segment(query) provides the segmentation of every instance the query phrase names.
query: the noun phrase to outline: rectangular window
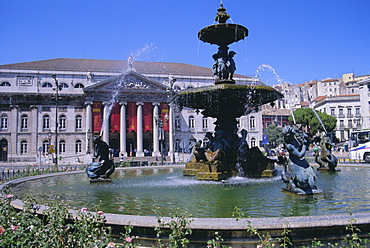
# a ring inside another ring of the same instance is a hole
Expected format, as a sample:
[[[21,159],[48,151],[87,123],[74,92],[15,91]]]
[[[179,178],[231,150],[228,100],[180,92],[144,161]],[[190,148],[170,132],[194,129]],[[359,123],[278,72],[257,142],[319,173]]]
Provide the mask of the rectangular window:
[[[202,123],[203,130],[204,129],[208,129],[208,118],[206,117],[204,117]]]
[[[65,129],[66,127],[66,118],[65,117],[61,117],[60,119],[59,128],[61,129]]]
[[[21,129],[27,129],[28,127],[28,118],[26,117],[22,117],[21,120]]]
[[[3,129],[7,129],[8,127],[8,118],[6,117],[2,117],[1,120],[1,124],[0,128]]]
[[[195,126],[195,121],[193,116],[190,116],[189,119],[189,128],[194,128]]]
[[[66,151],[66,143],[63,141],[62,140],[59,144],[59,153],[65,153]]]
[[[347,108],[347,116],[348,118],[352,118],[352,110],[351,112],[352,109],[351,108]]]
[[[81,153],[82,151],[82,143],[78,141],[75,143],[75,151],[76,155],[77,153]]]
[[[27,142],[26,141],[22,141],[20,145],[20,154],[27,154]]]
[[[81,117],[77,117],[76,120],[76,129],[81,129],[82,127],[82,118]]]
[[[43,122],[43,129],[49,129],[50,127],[50,118],[48,117],[44,117]]]
[[[175,129],[179,130],[180,128],[180,117],[178,116],[176,116],[174,122]]]
[[[340,127],[344,127],[344,120],[340,120]]]

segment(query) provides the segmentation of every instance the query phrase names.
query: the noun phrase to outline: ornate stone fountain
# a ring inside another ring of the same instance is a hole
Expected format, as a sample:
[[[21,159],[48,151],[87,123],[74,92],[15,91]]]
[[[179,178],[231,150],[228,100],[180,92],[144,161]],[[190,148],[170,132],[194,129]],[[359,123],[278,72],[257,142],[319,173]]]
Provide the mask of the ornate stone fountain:
[[[242,39],[248,36],[248,29],[241,25],[226,23],[230,16],[225,11],[227,10],[221,4],[215,19],[218,23],[204,28],[198,32],[199,39],[205,42],[218,45],[218,52],[212,56],[215,60],[212,67],[215,78],[215,85],[184,90],[179,92],[175,99],[180,108],[187,107],[199,110],[202,110],[202,114],[207,117],[211,117],[216,118],[214,134],[208,133],[207,136],[208,142],[202,145],[202,141],[194,143],[192,156],[190,160],[187,164],[183,174],[187,176],[196,176],[197,179],[218,181],[223,180],[238,174],[238,171],[242,171],[245,176],[254,177],[273,176],[277,173],[274,167],[274,161],[265,157],[257,147],[249,148],[246,139],[246,130],[243,131],[242,137],[238,136],[237,118],[248,114],[253,111],[258,111],[261,105],[272,102],[283,97],[281,93],[268,86],[247,84],[234,84],[233,75],[236,67],[233,57],[236,53],[233,51],[229,51],[229,45]]]

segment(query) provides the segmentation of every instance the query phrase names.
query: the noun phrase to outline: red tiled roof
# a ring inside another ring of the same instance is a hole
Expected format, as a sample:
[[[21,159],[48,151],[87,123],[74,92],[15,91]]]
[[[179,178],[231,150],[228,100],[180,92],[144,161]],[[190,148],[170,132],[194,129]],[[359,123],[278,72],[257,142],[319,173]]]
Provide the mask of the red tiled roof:
[[[326,98],[326,96],[320,96],[316,98],[311,101],[318,101],[322,100]]]

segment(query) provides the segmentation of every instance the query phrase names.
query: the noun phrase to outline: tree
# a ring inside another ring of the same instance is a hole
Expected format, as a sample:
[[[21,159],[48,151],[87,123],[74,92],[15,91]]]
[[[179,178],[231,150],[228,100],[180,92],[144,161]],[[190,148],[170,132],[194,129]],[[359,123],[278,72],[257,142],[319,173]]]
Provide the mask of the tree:
[[[336,127],[337,119],[334,117],[318,111],[311,108],[301,108],[294,111],[293,114],[295,118],[296,122],[296,124],[300,124],[305,127],[308,127],[309,131],[312,136],[316,134],[318,131],[323,132],[321,131],[325,131],[322,125],[322,123],[325,127],[325,128],[328,133],[332,132],[335,128]],[[288,119],[291,124],[293,123],[293,119],[291,115]],[[316,112],[321,120],[321,123],[320,121],[317,117],[314,111],[316,111]]]
[[[284,139],[282,129],[281,127],[273,125],[269,125],[266,129],[266,134],[268,137],[269,143],[271,148],[276,148],[278,145],[283,143],[284,141]]]

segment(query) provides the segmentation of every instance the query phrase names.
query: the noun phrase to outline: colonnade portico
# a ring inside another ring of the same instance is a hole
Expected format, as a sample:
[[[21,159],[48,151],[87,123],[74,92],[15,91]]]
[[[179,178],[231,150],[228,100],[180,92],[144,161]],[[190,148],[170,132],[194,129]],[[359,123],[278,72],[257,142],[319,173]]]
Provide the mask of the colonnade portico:
[[[152,155],[154,157],[161,155],[160,148],[160,133],[158,119],[161,118],[160,109],[160,102],[152,102],[152,148],[153,146]],[[127,137],[128,131],[126,122],[128,118],[128,114],[126,108],[128,102],[119,102],[120,108],[119,112],[120,116],[119,154],[122,156],[126,157],[130,155],[127,151]],[[143,144],[143,135],[144,131],[143,124],[143,108],[144,102],[136,102],[136,151],[136,157],[143,157],[145,156]],[[109,144],[110,138],[110,106],[107,102],[103,102],[102,125],[102,132],[98,133],[102,136],[102,140]],[[169,119],[167,124],[169,125],[168,131],[169,149],[169,155],[172,155],[174,150],[173,137],[173,119],[172,107],[170,103],[169,108]],[[93,129],[93,113],[92,102],[86,102],[86,132]],[[93,139],[87,141],[87,146],[93,147]]]

